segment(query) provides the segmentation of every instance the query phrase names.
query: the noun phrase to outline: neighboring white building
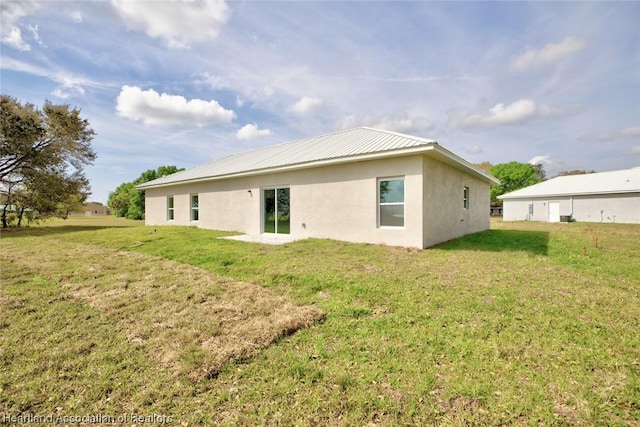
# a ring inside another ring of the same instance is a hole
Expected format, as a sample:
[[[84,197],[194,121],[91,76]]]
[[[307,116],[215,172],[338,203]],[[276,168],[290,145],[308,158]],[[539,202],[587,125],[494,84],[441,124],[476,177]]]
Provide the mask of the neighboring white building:
[[[578,175],[561,176],[500,196],[503,201],[503,218],[506,222],[524,220],[558,222],[562,221],[640,223],[640,167],[630,169]]]
[[[313,237],[355,242],[422,248],[489,228],[489,186],[498,180],[440,146],[437,142],[403,134],[368,128],[356,128],[348,130],[232,155],[207,164],[141,184],[137,188],[145,190],[146,206],[145,218],[148,225],[195,225],[202,228],[236,231],[258,238],[284,236],[293,239]]]
[[[100,203],[94,202],[84,203],[82,210],[77,212],[72,212],[69,216],[103,216],[111,214],[108,207]]]

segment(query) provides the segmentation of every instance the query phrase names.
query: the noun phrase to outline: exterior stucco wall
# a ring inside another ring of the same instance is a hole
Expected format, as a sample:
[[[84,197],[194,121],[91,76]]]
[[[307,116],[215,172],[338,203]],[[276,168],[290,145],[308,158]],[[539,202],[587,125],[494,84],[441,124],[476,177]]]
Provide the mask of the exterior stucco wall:
[[[236,231],[252,235],[260,235],[262,226],[261,207],[262,189],[277,186],[290,187],[291,236],[298,238],[313,237],[334,239],[353,242],[383,244],[422,248],[422,205],[423,183],[422,175],[423,157],[418,155],[380,160],[375,160],[257,176],[151,189],[146,191],[146,224],[151,225],[196,225],[203,228]],[[378,178],[397,177],[405,176],[405,226],[401,228],[390,228],[378,227]],[[190,221],[189,194],[199,194],[199,219],[198,223]],[[174,195],[174,221],[167,221],[167,195]]]
[[[424,157],[424,185],[423,204],[424,220],[423,235],[424,247],[430,246],[465,235],[489,229],[490,225],[489,206],[489,184],[448,165],[428,157]],[[463,202],[464,186],[469,187],[469,208],[465,210]]]
[[[416,247],[422,247],[421,235],[422,231],[421,205],[422,199],[422,165],[421,156],[408,157],[370,161],[311,169],[293,178],[299,184],[291,186],[291,233],[297,236],[335,239],[353,242],[361,242]],[[405,177],[405,226],[401,228],[386,228],[378,226],[378,178]]]
[[[571,215],[576,221],[585,222],[608,222],[631,223],[640,223],[640,194],[636,193],[618,194],[553,197],[548,198],[520,199],[508,199],[504,201],[503,220],[508,221],[530,220],[535,221],[548,221],[548,202],[558,202],[560,207],[560,215]],[[533,204],[533,215],[529,215],[529,204]]]

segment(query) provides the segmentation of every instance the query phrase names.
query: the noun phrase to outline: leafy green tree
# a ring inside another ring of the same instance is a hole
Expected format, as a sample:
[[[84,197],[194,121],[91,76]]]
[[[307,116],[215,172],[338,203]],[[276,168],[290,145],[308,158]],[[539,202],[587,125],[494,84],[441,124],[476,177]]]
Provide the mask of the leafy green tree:
[[[498,185],[491,186],[491,203],[498,203],[501,201],[497,197],[501,195],[541,182],[545,180],[545,172],[541,164],[534,165],[527,163],[521,163],[514,161],[511,162],[498,164],[491,166],[490,173],[502,182]]]
[[[119,217],[125,217],[131,219],[144,219],[145,207],[145,194],[143,190],[137,190],[134,186],[184,170],[184,168],[178,168],[175,166],[159,166],[156,170],[150,169],[145,171],[137,178],[131,182],[122,183],[109,195],[108,206],[115,215]]]
[[[97,156],[91,147],[91,142],[95,134],[88,121],[80,117],[80,110],[66,105],[55,105],[47,101],[41,110],[30,104],[22,104],[13,97],[0,94],[0,189],[5,206],[2,215],[2,226],[6,227],[6,210],[8,206],[15,206],[21,221],[21,213],[37,211],[39,216],[44,217],[61,213],[66,209],[60,210],[61,205],[75,198],[82,203],[89,194],[89,184],[84,175],[84,167],[91,164]]]
[[[110,193],[107,205],[116,217],[126,217],[131,203],[132,193],[135,189],[132,181],[127,183],[123,183],[116,188],[114,192]]]

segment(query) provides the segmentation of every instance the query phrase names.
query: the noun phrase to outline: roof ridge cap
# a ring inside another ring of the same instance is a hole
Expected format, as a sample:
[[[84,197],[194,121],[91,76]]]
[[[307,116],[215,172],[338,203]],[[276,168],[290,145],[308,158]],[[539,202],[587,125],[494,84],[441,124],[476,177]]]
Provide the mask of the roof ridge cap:
[[[357,128],[353,129],[366,129],[370,130],[402,137],[423,142],[428,143],[434,143],[438,144],[437,140],[433,139],[429,139],[424,137],[407,134],[400,132],[383,129],[375,128],[371,127],[364,126]]]

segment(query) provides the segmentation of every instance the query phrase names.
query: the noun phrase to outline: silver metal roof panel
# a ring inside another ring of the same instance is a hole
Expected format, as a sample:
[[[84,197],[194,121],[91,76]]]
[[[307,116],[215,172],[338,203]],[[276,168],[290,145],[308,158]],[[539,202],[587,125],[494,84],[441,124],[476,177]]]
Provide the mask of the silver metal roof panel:
[[[455,155],[441,148],[435,141],[408,135],[365,127],[361,127],[276,145],[260,149],[231,155],[209,163],[141,184],[137,188],[142,189],[190,182],[225,178],[249,174],[266,173],[281,170],[316,166],[355,160],[363,156],[371,158],[405,154],[436,149],[457,166],[470,170],[474,174],[491,182],[497,182],[494,178]]]

